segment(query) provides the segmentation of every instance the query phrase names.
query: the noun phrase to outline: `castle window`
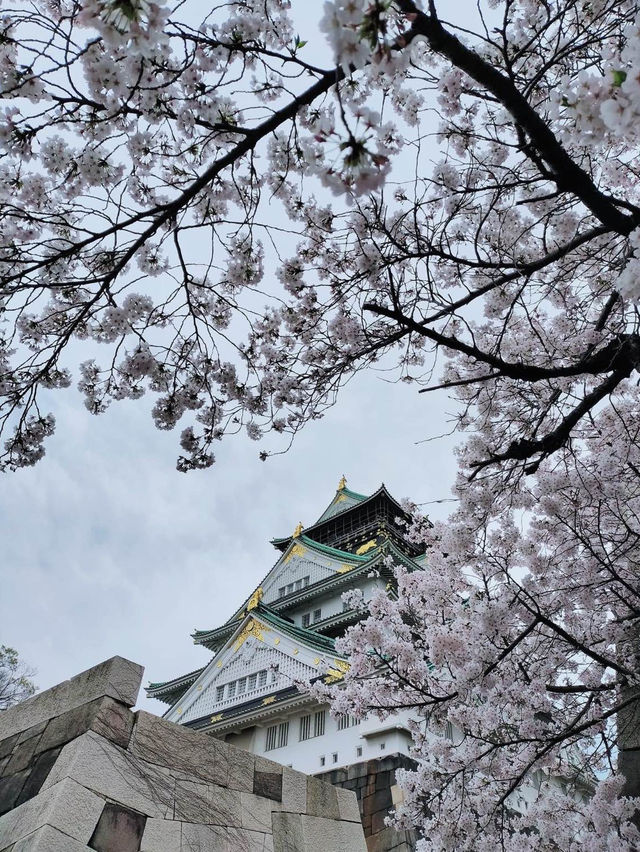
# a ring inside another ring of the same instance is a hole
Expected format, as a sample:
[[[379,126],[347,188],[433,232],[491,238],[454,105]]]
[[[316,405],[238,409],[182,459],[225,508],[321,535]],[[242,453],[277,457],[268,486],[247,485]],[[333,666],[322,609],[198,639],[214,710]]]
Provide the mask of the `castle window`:
[[[289,722],[288,721],[268,727],[266,734],[266,746],[265,750],[268,751],[286,746],[288,741],[288,736]]]
[[[315,713],[314,716],[314,737],[322,736],[325,731],[325,717],[326,711],[322,710]]]
[[[279,598],[283,598],[285,596],[286,592],[286,587],[280,587],[279,590],[278,596]]]
[[[225,688],[223,684],[222,686],[218,686],[216,689],[216,701],[219,702],[223,700]]]
[[[235,696],[236,692],[236,681],[233,681],[228,684],[228,697],[231,698]]]
[[[267,679],[267,671],[265,670],[261,670],[258,674],[258,687],[262,687],[266,685]]]
[[[302,616],[302,626],[305,627],[309,627],[310,623],[310,615],[311,614],[307,613]]]
[[[246,689],[247,679],[246,677],[243,677],[238,680],[238,694],[241,695],[245,693]]]
[[[354,716],[348,715],[339,715],[338,718],[338,730],[343,730],[350,727],[359,724],[358,720]]]
[[[278,724],[278,748],[283,747],[287,745],[288,737],[289,721]]]
[[[248,675],[247,684],[247,690],[250,691],[254,690],[256,688],[257,678],[257,674],[253,674],[249,676]]]
[[[380,751],[385,750],[386,744],[386,743],[382,742],[384,743],[380,743]]]
[[[278,726],[274,725],[267,728],[266,737],[266,751],[272,750],[276,748],[277,740],[277,734]]]
[[[320,620],[321,618],[321,609],[315,609],[313,613],[313,621],[314,623]]]
[[[338,762],[338,753],[333,753],[332,756],[332,761],[334,764]]]
[[[303,579],[303,587],[307,587],[309,585],[310,577],[311,576],[305,576]]]
[[[301,741],[309,739],[311,736],[311,715],[307,715],[300,718],[300,731],[299,740]]]
[[[295,589],[296,591],[301,589],[302,587],[302,580],[300,579],[295,582]]]
[[[320,758],[320,764],[321,766],[325,766],[325,758],[326,757],[322,756]]]
[[[357,746],[356,749],[356,757],[362,757],[362,748],[361,746]]]
[[[293,592],[294,588],[294,583],[289,583],[291,584],[287,584],[286,588],[287,594],[291,594]]]

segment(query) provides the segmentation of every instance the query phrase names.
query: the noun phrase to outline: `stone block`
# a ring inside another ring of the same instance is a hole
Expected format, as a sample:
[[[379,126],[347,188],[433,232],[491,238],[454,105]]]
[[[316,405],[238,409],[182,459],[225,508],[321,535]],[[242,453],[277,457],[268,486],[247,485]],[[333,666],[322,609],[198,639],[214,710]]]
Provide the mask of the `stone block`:
[[[5,738],[0,741],[0,759],[4,758],[10,755],[20,736],[20,733],[16,733],[11,736]]]
[[[278,773],[270,772],[263,772],[256,769],[254,776],[253,792],[257,795],[280,802],[282,801],[282,772]]]
[[[182,829],[181,852],[271,852],[272,848],[270,835],[260,832],[256,832],[240,828],[209,825],[199,825],[191,823],[182,823]]]
[[[50,721],[37,746],[37,752],[60,746],[80,736],[89,730],[93,730],[124,748],[128,745],[133,726],[134,717],[130,710],[123,705],[108,697],[98,699],[68,711]]]
[[[181,773],[201,780],[215,783],[221,786],[227,786],[229,771],[229,746],[212,737],[163,720],[143,711],[135,713],[135,724],[130,746],[131,752],[137,757],[152,764],[168,768],[175,773]]]
[[[88,845],[96,852],[139,852],[140,846],[146,823],[146,816],[115,803],[106,803]]]
[[[191,822],[224,826],[241,827],[242,823],[242,813],[241,792],[215,785],[181,779],[177,779],[175,783],[175,801],[173,815],[175,819]]]
[[[337,793],[337,789],[329,784],[312,777],[307,777],[307,806],[306,813],[312,816],[323,817],[335,820],[339,818],[339,814]]]
[[[338,804],[338,808],[340,819],[359,823],[361,819],[357,797],[352,791],[344,789],[336,788]]]
[[[27,769],[13,775],[6,776],[0,780],[0,816],[14,808],[24,786],[31,772]]]
[[[304,840],[302,822],[302,815],[291,813],[272,813],[272,831],[274,852],[305,852]]]
[[[114,657],[44,692],[40,693],[0,714],[0,740],[4,740],[16,733],[20,733],[29,728],[96,699],[107,696],[129,707],[136,703],[139,689],[144,671],[142,667],[121,657]]]
[[[242,827],[251,830],[264,833],[271,833],[272,829],[272,811],[274,804],[271,800],[249,793],[243,792],[239,794],[241,798],[241,803],[240,810]]]
[[[40,735],[34,737],[16,745],[13,750],[11,757],[5,768],[5,775],[12,775],[29,767],[34,756]]]
[[[253,792],[253,787],[255,767],[255,756],[249,752],[229,746],[228,785],[230,789],[249,792]]]
[[[29,835],[46,825],[50,826],[84,844],[89,840],[104,807],[104,800],[70,779],[65,779],[41,794],[0,817],[0,849]]]
[[[12,852],[91,852],[90,848],[84,844],[80,843],[67,835],[47,825],[19,841],[12,848]]]
[[[41,753],[36,756],[35,760],[29,768],[29,774],[17,800],[16,805],[22,804],[38,794],[50,772],[61,750],[61,747]]]
[[[307,852],[316,852],[320,850],[324,852],[367,852],[367,848],[362,827],[359,823],[336,820],[306,815],[302,815],[303,849]]]
[[[282,810],[295,813],[305,813],[307,810],[307,776],[288,767],[283,767],[282,782]]]
[[[260,772],[282,774],[283,769],[283,765],[259,755],[255,755],[255,770]]]
[[[167,770],[144,762],[134,755],[124,751],[93,732],[88,732],[65,746],[44,784],[43,790],[65,777],[70,777],[108,799],[121,803],[148,816],[163,818],[173,817],[175,781]]]
[[[148,818],[146,824],[140,848],[140,852],[181,852],[181,823],[177,821]]]
[[[371,833],[374,834],[378,833],[384,830],[386,826],[385,820],[387,815],[384,811],[373,813],[371,819]]]

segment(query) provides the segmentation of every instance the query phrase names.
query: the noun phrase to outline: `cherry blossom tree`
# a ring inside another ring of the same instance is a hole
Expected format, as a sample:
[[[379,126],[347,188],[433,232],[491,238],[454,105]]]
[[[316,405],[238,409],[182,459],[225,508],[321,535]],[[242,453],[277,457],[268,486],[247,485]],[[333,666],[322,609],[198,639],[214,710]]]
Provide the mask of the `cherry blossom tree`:
[[[180,470],[211,465],[213,442],[241,428],[258,440],[268,431],[291,434],[322,413],[355,370],[396,363],[400,378],[423,391],[447,389],[458,401],[456,426],[467,436],[459,454],[458,507],[446,525],[417,521],[411,532],[429,548],[428,571],[397,574],[397,596],[379,594],[344,642],[354,664],[335,709],[382,713],[412,708],[417,771],[403,775],[407,799],[399,818],[417,826],[423,849],[630,849],[638,846],[640,774],[638,519],[640,511],[638,440],[640,204],[638,181],[640,5],[629,0],[486,0],[449,22],[449,6],[405,0],[330,0],[309,32],[309,7],[280,0],[239,0],[215,6],[184,2],[170,8],[145,0],[15,0],[0,19],[0,279],[2,286],[0,415],[5,438],[3,467],[14,468],[38,462],[55,421],[42,407],[43,392],[70,384],[79,359],[79,387],[91,412],[103,412],[111,401],[155,393],[155,425],[169,430],[182,420]],[[518,801],[534,784],[546,794]]]

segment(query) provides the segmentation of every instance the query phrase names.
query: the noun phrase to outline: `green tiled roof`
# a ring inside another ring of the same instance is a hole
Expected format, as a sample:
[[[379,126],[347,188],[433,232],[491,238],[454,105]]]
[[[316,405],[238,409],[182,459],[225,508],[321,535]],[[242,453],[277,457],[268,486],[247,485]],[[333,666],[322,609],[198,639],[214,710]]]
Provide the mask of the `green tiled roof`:
[[[299,627],[292,622],[279,616],[276,612],[266,605],[260,603],[250,612],[263,619],[273,626],[300,642],[319,651],[335,654],[335,641],[331,638],[318,633],[310,628]]]
[[[358,504],[367,499],[367,495],[363,495],[353,491],[345,487],[337,490],[335,495],[331,502],[317,520],[313,526],[326,520]]]

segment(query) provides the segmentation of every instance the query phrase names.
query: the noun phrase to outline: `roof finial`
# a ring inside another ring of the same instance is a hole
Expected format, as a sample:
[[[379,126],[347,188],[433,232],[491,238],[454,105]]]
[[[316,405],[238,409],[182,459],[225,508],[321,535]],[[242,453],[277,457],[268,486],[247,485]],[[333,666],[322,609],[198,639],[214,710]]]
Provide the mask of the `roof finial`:
[[[293,536],[294,538],[298,538],[302,534],[303,526],[302,522],[299,522],[294,531]]]
[[[338,491],[341,491],[345,489],[347,483],[345,475],[343,474],[339,482],[338,487]]]

